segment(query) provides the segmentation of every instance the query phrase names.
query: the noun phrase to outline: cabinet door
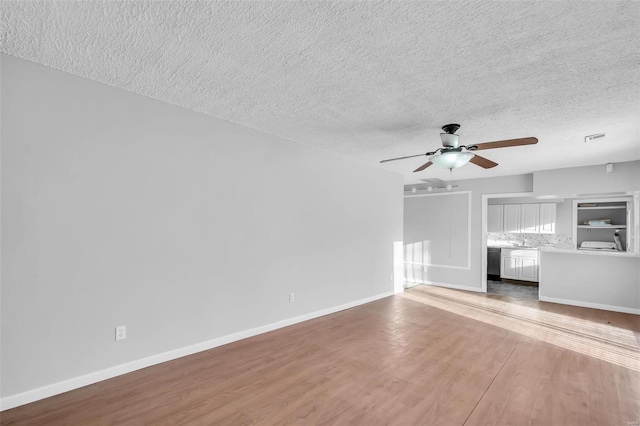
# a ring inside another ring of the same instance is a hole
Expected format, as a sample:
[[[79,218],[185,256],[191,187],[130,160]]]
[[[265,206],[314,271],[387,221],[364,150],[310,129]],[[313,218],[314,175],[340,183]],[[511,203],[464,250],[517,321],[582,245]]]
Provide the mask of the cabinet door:
[[[519,279],[518,272],[518,258],[507,255],[503,255],[501,259],[501,270],[500,274],[501,278]]]
[[[521,204],[505,204],[503,212],[504,216],[503,225],[503,233],[519,233],[521,224]]]
[[[543,233],[552,234],[556,232],[556,203],[540,203],[539,233]]]
[[[524,257],[519,259],[520,261],[520,280],[538,282],[538,263],[537,258],[532,258]]]
[[[539,204],[522,204],[521,223],[521,233],[539,233]]]
[[[487,232],[498,233],[503,232],[503,205],[488,205],[487,214]]]

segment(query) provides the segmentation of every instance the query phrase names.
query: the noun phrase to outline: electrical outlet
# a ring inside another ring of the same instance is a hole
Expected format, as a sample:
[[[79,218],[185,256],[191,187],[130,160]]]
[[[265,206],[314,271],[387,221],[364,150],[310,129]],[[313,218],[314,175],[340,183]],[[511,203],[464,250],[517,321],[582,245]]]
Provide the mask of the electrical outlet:
[[[290,293],[289,296],[289,303],[294,303],[295,299],[295,297],[294,293]]]
[[[126,326],[124,325],[122,326],[120,326],[116,327],[115,338],[116,341],[126,339]]]

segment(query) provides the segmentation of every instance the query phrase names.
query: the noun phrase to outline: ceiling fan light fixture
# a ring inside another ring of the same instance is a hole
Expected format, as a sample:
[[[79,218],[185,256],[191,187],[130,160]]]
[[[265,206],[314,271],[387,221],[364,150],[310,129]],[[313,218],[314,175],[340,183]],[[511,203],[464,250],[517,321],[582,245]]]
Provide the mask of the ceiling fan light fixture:
[[[435,155],[429,158],[432,163],[444,168],[451,169],[460,167],[468,163],[468,162],[476,155],[470,152],[446,151],[439,155]]]

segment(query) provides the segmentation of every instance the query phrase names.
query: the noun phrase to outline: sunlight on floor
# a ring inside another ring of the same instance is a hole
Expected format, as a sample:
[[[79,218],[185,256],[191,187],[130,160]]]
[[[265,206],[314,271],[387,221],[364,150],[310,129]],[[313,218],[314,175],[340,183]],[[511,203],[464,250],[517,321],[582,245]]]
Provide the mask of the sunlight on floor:
[[[640,347],[633,331],[555,313],[540,310],[478,295],[469,294],[433,286],[429,286],[405,292],[402,297],[505,329],[567,349],[597,358],[636,371],[640,371]]]

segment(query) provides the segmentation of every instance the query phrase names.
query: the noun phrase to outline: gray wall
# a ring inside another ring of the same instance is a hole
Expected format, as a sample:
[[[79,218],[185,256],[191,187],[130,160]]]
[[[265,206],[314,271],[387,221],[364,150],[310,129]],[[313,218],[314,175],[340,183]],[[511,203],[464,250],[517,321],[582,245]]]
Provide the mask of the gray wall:
[[[561,303],[565,302],[582,306],[619,310],[625,312],[640,314],[640,258],[628,256],[614,256],[548,251],[542,250],[540,261],[540,299]]]
[[[429,274],[414,278],[451,287],[480,291],[482,287],[482,195],[489,194],[533,193],[533,189],[537,188],[536,194],[566,196],[564,203],[559,203],[557,212],[558,224],[557,234],[572,234],[572,199],[568,196],[572,194],[611,193],[640,190],[640,178],[631,182],[626,179],[635,179],[640,173],[640,161],[614,164],[614,172],[603,178],[604,166],[580,167],[537,172],[532,175],[522,175],[457,181],[459,191],[472,191],[471,228],[471,253],[469,270],[461,270],[442,268],[431,268]],[[420,216],[428,220],[434,213],[424,206],[409,201],[411,197],[405,197],[405,216]],[[404,234],[404,241],[410,241],[416,238],[411,229],[406,227]],[[448,244],[443,244],[439,247],[431,247],[432,250],[448,250]],[[581,257],[582,261],[588,262],[589,257]],[[509,198],[501,198],[497,203],[503,202]],[[541,199],[537,202],[553,201],[548,199]],[[454,239],[462,239],[462,235],[456,235]],[[636,294],[628,294],[629,298],[634,298]],[[459,228],[457,232],[463,232],[465,228]],[[518,197],[519,202],[525,199]],[[420,238],[428,238],[421,234]]]
[[[405,198],[404,221],[404,273],[407,280],[407,286],[417,283],[428,281],[432,270],[469,268],[469,208],[470,198],[468,193],[453,192]],[[428,216],[424,215],[425,210],[429,212]]]
[[[459,186],[455,191],[471,191],[470,229],[471,234],[467,235],[468,226],[454,227],[452,241],[470,241],[470,254],[469,269],[456,269],[444,267],[430,267],[421,273],[417,268],[413,273],[412,279],[418,282],[422,281],[446,285],[452,287],[480,291],[482,287],[481,275],[482,253],[482,194],[502,194],[531,192],[533,187],[532,174],[510,176],[506,179],[502,177],[456,181]],[[405,217],[422,217],[426,223],[440,220],[437,214],[429,208],[429,203],[414,202],[414,197],[405,197]],[[404,242],[412,242],[429,239],[427,235],[413,226],[404,228]],[[448,240],[442,240],[438,246],[430,246],[430,250],[447,253],[449,249]],[[462,214],[468,219],[467,212],[456,212],[456,221],[463,221]]]
[[[573,204],[571,199],[565,199],[564,202],[556,203],[556,234],[572,235],[573,231],[573,211],[572,213]],[[542,200],[546,202],[551,200]]]
[[[1,161],[2,197],[1,352],[2,396],[7,396],[177,348],[376,295],[393,291],[393,243],[402,239],[402,177],[322,151],[12,57],[2,56]],[[125,324],[129,330],[127,340],[114,342],[114,327]],[[289,304],[288,293],[295,292],[296,302]]]
[[[593,194],[630,191],[636,191],[640,189],[640,160],[620,163],[614,163],[613,173],[606,173],[604,164],[600,165],[539,171],[534,173],[534,192],[539,195],[555,195],[569,197],[584,194]]]

